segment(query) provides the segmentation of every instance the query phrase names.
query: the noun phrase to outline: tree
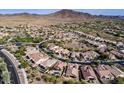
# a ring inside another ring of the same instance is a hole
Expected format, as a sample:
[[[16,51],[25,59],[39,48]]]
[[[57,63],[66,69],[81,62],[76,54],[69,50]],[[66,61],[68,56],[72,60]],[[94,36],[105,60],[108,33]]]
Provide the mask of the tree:
[[[36,80],[39,81],[41,80],[41,77],[36,77]]]
[[[50,82],[51,82],[55,84],[61,81],[59,77],[46,75],[44,75],[41,77],[45,80],[43,81]]]
[[[18,53],[21,55],[25,55],[25,50],[27,49],[23,46],[21,46],[18,48],[20,49],[15,52]]]
[[[9,84],[10,82],[10,77],[8,71],[3,71],[2,74],[3,80],[5,84]]]
[[[38,43],[42,41],[43,39],[41,37],[37,37],[33,39],[34,44],[35,43]]]
[[[22,58],[20,60],[21,66],[22,68],[26,68],[30,65]]]
[[[10,41],[13,42],[32,42],[33,40],[33,38],[31,37],[22,37],[18,36],[14,38]]]
[[[4,63],[0,63],[0,68],[2,71],[6,71],[7,67],[6,69],[6,64]]]
[[[123,77],[119,77],[115,79],[115,83],[120,84],[124,84],[124,78]]]
[[[62,84],[82,84],[80,83],[84,84],[83,80],[82,82],[74,80],[66,80],[62,82],[64,83]]]

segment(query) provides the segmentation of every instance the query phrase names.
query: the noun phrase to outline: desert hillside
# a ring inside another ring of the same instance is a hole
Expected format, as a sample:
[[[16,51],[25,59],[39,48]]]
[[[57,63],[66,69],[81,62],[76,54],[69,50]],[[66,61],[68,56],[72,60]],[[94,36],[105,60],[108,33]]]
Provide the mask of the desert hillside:
[[[77,22],[88,21],[97,19],[101,20],[109,18],[110,20],[111,18],[112,17],[98,16],[93,16],[87,13],[77,12],[77,11],[62,9],[64,10],[57,11],[57,12],[46,15],[38,15],[25,13],[15,14],[8,14],[2,15],[1,13],[0,18],[0,24],[1,26],[8,25],[17,25],[22,24],[37,25],[46,25],[62,23]]]

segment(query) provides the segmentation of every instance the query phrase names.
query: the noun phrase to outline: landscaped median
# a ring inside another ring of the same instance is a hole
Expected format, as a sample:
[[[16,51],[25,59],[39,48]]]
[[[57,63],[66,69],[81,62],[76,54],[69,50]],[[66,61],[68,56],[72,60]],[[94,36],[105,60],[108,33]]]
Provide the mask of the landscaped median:
[[[1,58],[0,60],[0,70],[1,74],[0,75],[2,79],[1,80],[0,79],[1,83],[7,84],[10,84],[10,75],[8,71],[6,63],[4,63],[4,62]]]
[[[16,76],[14,76],[17,81],[15,83],[19,84],[20,83],[24,84],[29,82],[27,82],[27,78],[25,72],[25,71],[19,68],[20,63],[19,62],[14,56],[13,54],[12,54],[8,51],[4,49],[1,50],[2,53],[9,61],[14,70],[12,71],[15,71],[10,73],[16,73],[14,75]]]

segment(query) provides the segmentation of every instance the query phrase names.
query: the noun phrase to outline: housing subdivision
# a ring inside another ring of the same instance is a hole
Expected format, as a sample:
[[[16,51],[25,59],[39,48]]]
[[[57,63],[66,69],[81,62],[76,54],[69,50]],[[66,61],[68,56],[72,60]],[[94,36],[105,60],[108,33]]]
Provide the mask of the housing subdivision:
[[[30,22],[25,22],[24,18],[29,16],[29,19],[35,17],[39,19],[40,15],[27,15],[23,14],[20,18],[23,17],[23,21],[17,21],[18,24],[1,25],[0,28],[0,83],[3,84],[123,84],[124,82],[124,27],[124,23],[122,19],[105,18],[97,17],[96,19],[95,16],[87,16],[88,20],[81,21],[82,16],[79,15],[83,15],[74,11],[68,10],[62,10],[57,13],[54,21],[53,15],[44,17],[42,20],[48,17],[47,21],[42,21],[45,22],[52,21],[52,24],[47,24],[43,25],[39,24],[30,24]],[[79,17],[74,17],[70,18],[70,17],[75,15]],[[56,23],[56,22],[62,21],[60,23]],[[59,17],[62,17],[61,21]],[[33,21],[33,23],[39,21]],[[20,24],[24,22],[26,24]],[[15,16],[20,16],[18,15],[12,15]],[[58,13],[60,15],[57,17]]]

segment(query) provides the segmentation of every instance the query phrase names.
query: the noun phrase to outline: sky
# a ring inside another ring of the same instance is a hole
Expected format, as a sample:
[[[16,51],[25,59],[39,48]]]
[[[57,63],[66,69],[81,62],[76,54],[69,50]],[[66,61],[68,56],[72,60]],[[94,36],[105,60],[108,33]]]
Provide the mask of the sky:
[[[61,9],[0,9],[0,14],[7,14],[20,13],[24,13],[39,14],[46,14],[53,13],[60,10]],[[124,9],[73,9],[73,10],[82,12],[89,13],[93,15],[105,15],[110,16],[108,15],[117,16],[124,16]]]

